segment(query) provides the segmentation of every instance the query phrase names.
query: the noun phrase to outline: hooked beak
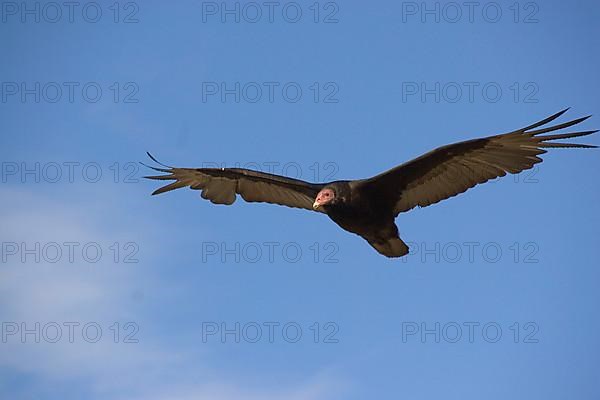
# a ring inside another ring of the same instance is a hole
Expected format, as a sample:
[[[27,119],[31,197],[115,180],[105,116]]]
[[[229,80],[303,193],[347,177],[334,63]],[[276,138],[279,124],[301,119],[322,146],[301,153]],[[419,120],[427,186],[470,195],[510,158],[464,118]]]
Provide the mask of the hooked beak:
[[[319,200],[315,200],[315,202],[314,202],[312,207],[313,207],[314,210],[316,210],[322,205],[317,201]]]

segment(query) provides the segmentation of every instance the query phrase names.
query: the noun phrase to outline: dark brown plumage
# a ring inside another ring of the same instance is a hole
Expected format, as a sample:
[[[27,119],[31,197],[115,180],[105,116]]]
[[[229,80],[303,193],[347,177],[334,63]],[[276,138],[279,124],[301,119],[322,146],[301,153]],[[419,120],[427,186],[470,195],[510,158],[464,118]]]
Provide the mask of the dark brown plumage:
[[[510,173],[515,174],[530,168],[543,160],[537,156],[546,152],[545,148],[593,148],[597,146],[552,141],[589,135],[598,131],[593,130],[541,136],[542,134],[570,127],[586,120],[589,116],[545,128],[539,128],[558,118],[568,110],[564,110],[543,120],[513,132],[465,141],[441,147],[374,177],[362,180],[329,182],[324,184],[315,184],[291,178],[239,168],[174,168],[161,164],[149,154],[152,160],[167,168],[149,167],[168,174],[145,177],[149,179],[176,181],[156,190],[153,195],[187,186],[202,191],[201,196],[216,204],[233,204],[238,193],[247,202],[264,202],[317,211],[325,213],[342,228],[359,235],[368,241],[378,252],[389,257],[401,257],[409,252],[408,246],[400,239],[394,220],[396,216],[417,206],[425,207],[461,193],[478,184]]]

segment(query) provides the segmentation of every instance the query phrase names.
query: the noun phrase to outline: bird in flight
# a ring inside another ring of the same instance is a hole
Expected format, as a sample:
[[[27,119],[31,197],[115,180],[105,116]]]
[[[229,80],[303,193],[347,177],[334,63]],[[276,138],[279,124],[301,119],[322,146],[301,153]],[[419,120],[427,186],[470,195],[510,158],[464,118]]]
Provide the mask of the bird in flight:
[[[361,236],[381,254],[390,257],[400,257],[408,254],[409,249],[399,236],[395,220],[399,213],[408,211],[417,206],[425,207],[462,193],[478,184],[509,174],[515,174],[531,168],[543,160],[537,156],[546,152],[545,148],[594,148],[598,146],[553,141],[589,135],[599,131],[594,130],[545,135],[544,134],[573,126],[589,118],[589,116],[556,125],[543,127],[566,113],[565,109],[545,119],[515,131],[456,143],[440,147],[410,161],[370,178],[357,180],[344,180],[318,184],[253,170],[236,168],[175,168],[160,163],[148,152],[149,157],[164,168],[145,166],[167,174],[144,177],[149,179],[175,181],[154,191],[153,195],[184,187],[202,191],[200,196],[216,204],[230,205],[235,202],[238,193],[246,202],[264,202],[309,210],[326,214],[343,229]]]

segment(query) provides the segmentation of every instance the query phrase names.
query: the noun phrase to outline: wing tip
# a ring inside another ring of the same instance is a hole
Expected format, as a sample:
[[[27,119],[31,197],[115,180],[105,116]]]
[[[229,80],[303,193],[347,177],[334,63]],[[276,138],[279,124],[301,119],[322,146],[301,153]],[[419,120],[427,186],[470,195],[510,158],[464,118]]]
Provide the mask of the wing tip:
[[[156,175],[144,176],[143,179],[158,180],[178,180],[173,175],[173,167],[169,166],[158,161],[150,152],[146,152],[149,158],[157,164],[167,168],[160,168],[146,164],[140,161],[139,163],[144,166],[158,172],[168,173],[165,175]],[[164,186],[163,186],[155,190],[150,195],[153,196],[175,189],[175,184],[179,183],[177,181]]]
[[[150,152],[146,151],[147,156],[153,161],[157,164],[164,167],[169,169],[173,169],[174,167],[165,164],[157,160]],[[140,162],[141,164],[146,165],[144,164]]]
[[[554,120],[557,116],[562,114],[560,113],[547,118],[544,120],[534,124],[520,131],[520,133],[529,136],[537,136],[545,133],[557,131],[568,128],[581,123],[588,119],[593,115],[589,115],[571,120],[566,122],[555,125],[548,126],[544,128],[533,130],[532,129],[547,125]],[[561,134],[562,138],[569,138],[568,134]],[[575,133],[575,135],[582,136],[578,134],[580,133]],[[551,139],[551,137],[546,137],[546,139]]]
[[[152,196],[160,194],[177,189],[184,187],[188,185],[178,180],[176,181],[168,184],[157,189],[151,194]]]
[[[141,161],[139,163],[142,165],[155,171],[169,173],[167,172],[172,172],[172,171],[174,167],[164,164],[157,160],[150,152],[146,151],[146,153],[150,159],[160,166],[167,167],[165,168],[160,168],[153,166],[151,166]],[[149,177],[145,177],[143,178],[154,179],[150,177]],[[158,178],[153,178],[156,179]]]
[[[530,131],[531,130],[547,124],[553,121],[561,116],[571,109],[571,107],[567,107],[558,112],[547,117],[537,122],[532,124],[525,127],[520,130],[522,132]]]
[[[169,168],[174,168],[170,166],[162,163],[155,158],[150,152],[146,151],[146,153],[149,157],[152,160],[156,163],[162,166]]]
[[[548,142],[544,142],[540,144],[540,147],[549,148],[597,148],[600,146],[594,145],[583,144],[573,143],[568,143]]]

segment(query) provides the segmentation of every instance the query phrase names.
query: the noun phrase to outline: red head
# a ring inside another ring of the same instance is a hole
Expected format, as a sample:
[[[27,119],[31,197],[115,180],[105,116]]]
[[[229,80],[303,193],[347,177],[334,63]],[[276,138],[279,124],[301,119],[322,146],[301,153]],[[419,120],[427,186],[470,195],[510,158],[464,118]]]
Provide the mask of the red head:
[[[317,209],[322,206],[330,204],[335,198],[335,193],[333,189],[328,188],[324,188],[318,193],[314,203],[313,204],[313,209]]]

